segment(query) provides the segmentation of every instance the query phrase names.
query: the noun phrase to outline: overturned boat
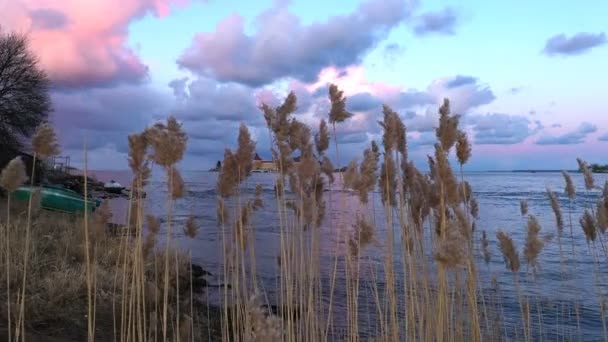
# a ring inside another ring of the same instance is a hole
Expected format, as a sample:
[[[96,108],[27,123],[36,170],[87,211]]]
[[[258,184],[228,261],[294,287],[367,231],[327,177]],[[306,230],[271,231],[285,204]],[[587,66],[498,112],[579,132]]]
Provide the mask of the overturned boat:
[[[26,186],[22,186],[12,193],[12,198],[18,201],[28,201],[32,194],[39,191],[40,193],[40,204],[43,209],[73,214],[86,212],[84,211],[93,212],[101,205],[101,200],[87,199],[83,196],[72,190],[64,188],[49,186],[36,187]]]

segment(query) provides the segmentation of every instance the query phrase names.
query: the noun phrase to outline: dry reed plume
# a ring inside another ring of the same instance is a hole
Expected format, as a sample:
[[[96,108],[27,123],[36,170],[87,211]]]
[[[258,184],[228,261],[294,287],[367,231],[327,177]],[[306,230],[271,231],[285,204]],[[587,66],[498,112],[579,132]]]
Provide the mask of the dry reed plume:
[[[503,255],[504,260],[508,269],[512,272],[518,272],[520,267],[520,263],[519,254],[512,238],[508,235],[502,231],[498,231],[496,235],[498,240],[500,250]]]
[[[240,124],[236,149],[226,149],[215,187],[217,195],[217,222],[221,231],[223,280],[220,320],[222,340],[243,341],[311,341],[341,338],[354,342],[362,339],[364,311],[374,311],[375,337],[381,340],[466,340],[477,341],[502,339],[501,327],[499,290],[494,273],[492,293],[488,294],[477,271],[478,262],[485,262],[491,272],[491,242],[484,227],[479,235],[480,204],[470,183],[465,178],[464,168],[472,156],[472,145],[465,130],[460,128],[460,116],[452,114],[448,98],[440,106],[436,143],[427,159],[429,172],[420,171],[408,157],[407,127],[399,114],[386,104],[381,107],[382,152],[374,139],[340,176],[342,185],[355,193],[340,192],[340,201],[333,201],[334,165],[327,155],[331,140],[328,122],[332,127],[339,168],[338,124],[351,118],[344,92],[332,83],[327,90],[331,109],[313,130],[296,117],[297,98],[292,91],[276,109],[263,103],[260,108],[270,132],[270,152],[279,172],[274,175],[277,224],[274,228],[280,244],[274,298],[266,298],[259,275],[255,215],[274,204],[264,202],[264,190],[260,184],[251,189],[251,178],[257,146],[245,124]],[[115,340],[128,341],[160,340],[185,341],[201,338],[195,318],[191,255],[182,254],[171,244],[174,202],[188,195],[184,178],[176,166],[184,155],[188,139],[178,120],[172,117],[129,137],[129,165],[134,175],[126,229],[132,234],[115,238],[105,230],[110,216],[106,201],[93,216],[75,222],[55,221],[43,212],[37,212],[31,225],[35,199],[30,198],[28,216],[19,216],[19,224],[26,222],[26,237],[21,237],[11,224],[3,225],[5,276],[6,311],[17,336],[23,337],[26,318],[42,321],[57,317],[68,322],[81,303],[70,304],[70,298],[87,298],[89,310],[79,310],[88,315],[89,340],[93,340],[99,318],[96,312],[112,312]],[[518,275],[521,265],[518,248],[512,236],[501,230],[496,233],[497,245],[514,280],[525,339],[532,340],[533,297],[520,294]],[[145,201],[141,194],[150,180],[152,164],[158,164],[167,176],[166,248],[156,249],[157,237],[161,230],[160,218],[145,212]],[[541,237],[541,221],[529,212],[528,201],[522,200],[518,211],[526,220],[522,257],[535,274],[540,271],[541,252],[551,241],[550,236]],[[593,207],[585,210],[579,222],[593,253],[598,252],[608,225],[608,182]],[[0,185],[10,193],[26,181],[23,162],[16,158],[1,172]],[[37,156],[47,157],[59,151],[51,128],[42,126],[33,144]],[[559,244],[565,225],[557,194],[547,188],[547,196],[555,217]],[[195,239],[200,228],[194,213],[179,227],[187,238]],[[591,171],[584,161],[577,159],[587,190],[597,189]],[[326,243],[338,245],[327,270],[321,262]],[[576,190],[569,174],[563,171],[566,196],[573,202]],[[338,336],[333,324],[340,320],[346,321],[344,336]],[[66,313],[44,310],[45,305],[69,307]],[[344,312],[334,313],[335,297],[344,301]],[[538,325],[543,327],[545,317],[538,304]],[[348,199],[358,204],[353,214],[345,204]],[[338,221],[333,214],[342,210],[346,212]],[[337,234],[331,240],[323,234],[327,231]],[[461,166],[457,177],[451,165]],[[52,262],[55,268],[48,272],[48,259]],[[362,300],[371,302],[371,310]],[[24,248],[14,248],[13,241]]]
[[[34,134],[32,138],[32,148],[38,157],[43,158],[60,154],[59,146],[55,132],[53,128],[50,124],[46,123],[39,126]]]
[[[457,156],[458,160],[461,165],[466,164],[470,158],[472,154],[472,149],[470,144],[468,140],[467,134],[461,131],[458,133],[458,137],[456,145]]]
[[[544,242],[540,239],[539,235],[541,227],[536,217],[532,215],[528,216],[527,229],[527,235],[524,250],[524,257],[527,263],[536,271],[537,265],[537,260],[540,253],[544,246]]]
[[[556,220],[557,230],[559,235],[563,234],[564,227],[564,223],[561,210],[560,207],[557,197],[555,193],[549,189],[547,189],[547,194],[549,198],[551,206],[555,216]]]
[[[577,162],[579,166],[579,171],[583,173],[585,185],[586,190],[592,190],[596,188],[595,186],[594,179],[593,175],[589,167],[586,162],[579,158],[577,158]]]
[[[329,115],[329,122],[333,124],[336,123],[342,122],[354,115],[346,110],[346,100],[343,94],[343,91],[338,89],[338,87],[334,84],[329,85],[329,94],[331,105],[331,109]]]
[[[562,170],[562,174],[564,178],[565,184],[565,192],[570,200],[574,199],[576,195],[576,191],[572,180],[571,177],[568,172]]]
[[[441,144],[442,149],[446,151],[450,150],[458,140],[459,136],[459,129],[458,131],[459,119],[460,117],[457,115],[451,115],[450,107],[450,103],[448,99],[444,99],[443,103],[439,110],[440,117],[439,122],[439,126],[436,130],[436,134]]]
[[[597,234],[596,224],[595,219],[593,215],[590,210],[585,210],[583,215],[580,219],[580,224],[587,240],[587,242],[593,242],[596,240]]]
[[[0,186],[8,192],[6,193],[11,193],[15,191],[20,186],[26,182],[28,178],[26,172],[25,165],[19,156],[10,161],[7,165],[2,171],[0,175]]]

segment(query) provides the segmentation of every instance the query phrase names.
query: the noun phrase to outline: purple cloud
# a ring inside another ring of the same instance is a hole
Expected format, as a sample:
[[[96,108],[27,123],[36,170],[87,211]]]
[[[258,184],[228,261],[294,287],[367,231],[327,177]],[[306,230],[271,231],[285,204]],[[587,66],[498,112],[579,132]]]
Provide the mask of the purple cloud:
[[[369,93],[358,93],[347,98],[347,109],[356,112],[360,112],[372,110],[377,109],[382,107],[382,101],[378,98],[374,96]]]
[[[536,142],[537,145],[564,145],[579,144],[584,143],[585,139],[588,135],[597,131],[597,126],[593,124],[587,122],[583,122],[576,130],[562,135],[554,135],[546,134],[540,137]]]
[[[452,112],[458,114],[465,114],[473,108],[488,104],[494,101],[496,97],[489,86],[479,83],[477,79],[473,82],[473,77],[454,76],[439,79],[432,82],[426,91],[435,99],[434,103],[440,103],[445,97],[450,99]]]
[[[32,28],[35,30],[56,30],[64,28],[68,24],[68,20],[63,12],[52,9],[44,8],[30,11],[30,17],[32,21]]]
[[[149,80],[149,67],[142,62],[132,49],[124,48],[122,55],[114,54],[108,58],[112,64],[110,68],[98,68],[93,61],[86,60],[91,64],[86,66],[82,65],[72,69],[69,65],[70,61],[66,62],[65,69],[71,69],[58,72],[52,70],[49,74],[51,78],[51,88],[58,91],[79,89],[86,88],[105,88],[109,89],[118,85],[129,84],[141,86]],[[91,46],[82,49],[85,50],[90,49],[94,51],[95,47]]]
[[[427,105],[435,103],[435,100],[433,96],[427,92],[423,92],[415,90],[401,91],[391,103],[393,105],[398,109],[403,109]]]
[[[465,124],[472,126],[474,134],[474,143],[480,145],[508,145],[517,144],[522,142],[529,137],[536,134],[545,127],[538,121],[531,122],[526,116],[511,115],[500,113],[492,113],[492,114],[468,116],[464,120]]]
[[[110,144],[114,145],[119,152],[126,152],[128,147],[127,135],[141,130],[153,120],[154,116],[165,117],[168,112],[170,102],[170,98],[147,87],[125,86],[108,89],[92,89],[76,92],[52,92],[51,96],[55,110],[50,118],[58,131],[62,148],[69,150],[82,150],[85,136],[89,150],[94,150]]]
[[[606,133],[604,134],[599,137],[598,138],[599,141],[608,142],[608,133]]]
[[[417,114],[410,112],[405,115],[403,119],[406,126],[408,132],[422,132],[420,133],[434,132],[434,131],[438,124],[438,116],[437,112],[428,108],[424,114],[417,115]]]
[[[253,125],[259,125],[263,124],[263,118],[257,106],[256,100],[256,96],[253,89],[243,85],[233,83],[223,84],[219,84],[215,80],[208,78],[201,77],[189,83],[186,79],[180,79],[172,81],[169,85],[172,89],[178,101],[173,111],[178,118],[186,121],[195,122],[204,122],[208,120],[229,121],[245,121]]]
[[[406,0],[369,0],[361,5],[354,13],[344,16],[336,16],[323,23],[318,22],[307,26],[302,25],[298,17],[288,11],[286,5],[279,2],[276,7],[261,14],[255,21],[256,33],[250,36],[245,33],[245,19],[235,13],[218,24],[215,32],[198,33],[192,44],[178,59],[178,65],[197,74],[215,78],[220,81],[232,81],[252,86],[265,85],[286,77],[291,77],[307,82],[315,81],[318,74],[322,69],[328,66],[344,67],[359,63],[366,52],[375,47],[378,42],[386,37],[390,31],[408,16],[409,10]]]
[[[456,88],[465,85],[474,84],[477,82],[477,78],[469,76],[457,75],[456,77],[446,83],[447,88]]]
[[[432,33],[451,35],[455,34],[455,29],[458,19],[454,10],[448,7],[442,10],[433,12],[428,12],[420,16],[416,24],[413,29],[415,34],[420,35],[424,35]]]
[[[550,56],[557,55],[579,55],[590,50],[591,49],[597,47],[606,43],[606,36],[604,32],[596,34],[581,32],[569,37],[567,37],[563,34],[556,35],[548,39],[543,50],[544,53]]]

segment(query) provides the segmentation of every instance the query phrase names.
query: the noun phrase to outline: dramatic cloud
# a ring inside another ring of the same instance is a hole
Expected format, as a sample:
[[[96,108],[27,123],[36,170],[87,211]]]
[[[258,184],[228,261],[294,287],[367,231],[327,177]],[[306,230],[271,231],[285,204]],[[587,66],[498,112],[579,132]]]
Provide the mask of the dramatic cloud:
[[[381,108],[383,102],[378,98],[366,92],[367,93],[359,93],[348,97],[347,99],[348,109],[354,111],[359,112],[372,110]]]
[[[122,86],[110,89],[95,89],[77,92],[52,92],[52,99],[55,107],[55,111],[52,116],[52,120],[59,134],[61,144],[64,149],[69,149],[81,150],[86,136],[88,149],[92,150],[112,144],[121,152],[126,152],[128,146],[127,135],[134,132],[142,130],[156,118],[166,118],[171,98],[145,87],[131,86]]]
[[[420,16],[413,29],[416,35],[424,35],[432,33],[436,33],[449,35],[453,35],[455,32],[455,27],[457,23],[457,16],[453,9],[448,7],[440,11],[426,13]]]
[[[171,111],[179,120],[183,121],[183,126],[190,139],[188,143],[187,153],[193,157],[197,164],[212,163],[223,158],[224,148],[234,148],[237,141],[238,129],[241,123],[247,124],[259,150],[263,154],[270,149],[267,128],[261,111],[258,106],[263,102],[273,107],[282,103],[287,92],[292,90],[298,98],[298,109],[295,114],[298,118],[314,128],[318,124],[318,120],[310,120],[311,111],[315,111],[318,106],[326,101],[326,91],[317,91],[313,93],[302,84],[295,82],[289,83],[285,89],[279,89],[275,87],[253,88],[237,83],[221,83],[207,77],[200,77],[191,81],[186,78],[177,79],[168,83],[175,98],[175,104]],[[361,128],[357,128],[359,116],[355,116],[352,121],[340,127],[342,135],[339,141],[345,145],[367,140],[360,133],[365,131]],[[323,115],[327,115],[328,106]]]
[[[493,113],[484,115],[473,115],[465,118],[464,123],[472,127],[474,134],[474,143],[480,145],[508,145],[521,143],[527,138],[536,134],[543,129],[543,125],[538,121],[533,122],[524,116],[511,115],[499,113]]]
[[[256,92],[253,89],[243,85],[232,83],[221,84],[212,79],[201,77],[189,83],[187,79],[181,79],[172,81],[169,86],[172,88],[175,96],[178,101],[176,106],[173,110],[176,116],[182,120],[194,122],[205,122],[209,120],[226,121],[244,121],[254,125],[260,125],[264,123],[263,116],[257,106]]]
[[[9,31],[28,32],[32,50],[39,58],[43,67],[47,70],[56,87],[74,87],[105,86],[128,82],[136,83],[145,79],[148,73],[148,69],[132,49],[127,46],[128,25],[134,20],[150,13],[161,15],[167,14],[170,6],[176,3],[184,3],[184,0],[86,0],[86,6],[77,1],[33,0],[5,0],[0,7],[3,19],[2,28]]]
[[[434,104],[436,100],[430,93],[413,90],[409,90],[405,91],[402,91],[392,96],[387,96],[387,100],[389,104],[393,106],[397,109],[405,109],[433,104]]]
[[[428,108],[425,113],[421,115],[417,115],[411,112],[402,117],[406,125],[408,132],[419,132],[423,133],[428,132],[433,132],[438,125],[438,113],[430,108]]]
[[[326,116],[329,109],[327,98],[327,83],[334,82],[344,91],[347,98],[347,109],[352,112],[360,113],[372,119],[363,120],[370,124],[359,126],[375,133],[378,127],[375,122],[381,119],[382,104],[387,104],[394,110],[401,113],[409,131],[416,132],[428,132],[433,131],[437,124],[438,116],[438,107],[445,97],[450,97],[453,113],[464,114],[471,109],[494,101],[494,95],[488,86],[481,85],[476,77],[462,75],[443,78],[432,82],[426,90],[392,88],[378,83],[370,83],[354,68],[345,73],[335,70],[332,77],[323,78],[322,82],[318,82],[309,88],[312,95],[317,119]]]
[[[382,83],[372,83],[367,80],[360,67],[353,67],[340,70],[333,68],[324,69],[320,74],[317,82],[307,85],[294,81],[290,83],[289,88],[294,90],[298,98],[298,108],[308,108],[299,112],[303,114],[312,114],[312,123],[316,123],[320,118],[326,118],[330,109],[328,97],[328,83],[335,83],[344,93],[347,99],[346,104],[348,111],[357,114],[353,120],[357,122],[357,128],[352,128],[357,132],[361,130],[368,130],[368,132],[377,132],[378,126],[376,121],[382,117],[382,105],[387,104],[398,112],[404,112],[413,108],[424,108],[436,102],[434,96],[426,92],[414,90],[403,90],[397,87],[392,87]],[[260,91],[267,97],[274,97],[266,91]],[[274,102],[279,103],[278,99]]]
[[[450,99],[451,108],[453,113],[462,114],[467,113],[470,109],[491,103],[495,100],[495,96],[489,86],[480,84],[477,79],[469,76],[454,76],[456,77],[438,79],[432,82],[427,91],[435,100],[437,104],[442,102],[445,97]]]
[[[179,65],[200,75],[214,78],[220,81],[232,81],[254,86],[265,85],[286,77],[291,77],[307,82],[315,81],[320,71],[327,66],[346,67],[360,62],[365,53],[369,51],[395,27],[407,17],[410,10],[406,0],[369,0],[358,7],[356,11],[350,15],[333,17],[323,23],[317,22],[307,26],[302,25],[298,17],[288,11],[286,2],[277,2],[277,6],[262,13],[255,21],[255,34],[251,36],[245,33],[245,19],[237,14],[232,15],[219,23],[215,31],[197,34],[191,45],[178,60]]]
[[[576,130],[565,134],[559,135],[555,135],[545,134],[540,137],[536,142],[536,144],[541,145],[562,145],[579,144],[584,143],[585,139],[588,135],[597,131],[597,126],[587,122],[583,122]]]
[[[549,38],[544,47],[543,52],[548,55],[579,55],[595,47],[605,44],[607,40],[604,32],[596,34],[581,32],[567,38],[563,33]]]
[[[188,135],[189,139],[187,149],[188,154],[195,155],[198,159],[203,158],[208,158],[212,160],[222,159],[225,148],[236,148],[238,137],[239,127],[241,122],[216,121],[211,119],[203,122],[194,122],[186,121],[183,126]],[[268,132],[265,128],[250,126],[248,125],[252,138],[256,143],[257,149],[259,153],[264,154],[269,151]]]

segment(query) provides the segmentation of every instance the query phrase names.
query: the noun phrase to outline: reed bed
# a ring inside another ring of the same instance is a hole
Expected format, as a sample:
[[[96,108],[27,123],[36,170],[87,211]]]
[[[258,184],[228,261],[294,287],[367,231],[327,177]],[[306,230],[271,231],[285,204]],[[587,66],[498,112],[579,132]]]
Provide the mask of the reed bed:
[[[274,197],[263,196],[263,187],[250,183],[256,146],[246,125],[240,125],[236,150],[226,149],[217,180],[217,226],[222,242],[222,304],[214,317],[219,329],[212,331],[209,306],[203,307],[195,296],[191,255],[181,251],[173,238],[177,229],[194,239],[199,229],[194,215],[181,224],[174,222],[174,203],[185,195],[185,184],[177,165],[185,154],[188,138],[174,117],[128,137],[133,194],[141,194],[148,184],[154,166],[166,175],[167,196],[165,214],[146,212],[146,198],[130,197],[126,234],[117,237],[106,230],[107,206],[78,218],[42,212],[34,195],[25,206],[7,201],[2,223],[0,297],[5,304],[0,311],[11,341],[23,340],[26,331],[56,322],[80,326],[88,340],[139,341],[290,341],[367,340],[390,341],[416,340],[431,341],[571,340],[586,337],[583,326],[590,310],[580,293],[574,301],[545,302],[541,293],[544,269],[539,257],[550,243],[559,245],[559,284],[563,286],[578,273],[576,258],[583,253],[593,256],[595,284],[586,296],[595,296],[604,339],[608,339],[605,318],[606,298],[602,268],[608,257],[604,236],[608,226],[608,184],[598,188],[585,160],[576,160],[585,182],[585,194],[597,194],[593,204],[588,203],[581,214],[572,211],[578,192],[569,174],[564,171],[564,190],[547,188],[547,200],[556,219],[542,221],[524,198],[513,217],[520,219],[525,242],[519,246],[508,231],[499,228],[494,236],[478,225],[481,208],[463,170],[474,153],[466,131],[461,129],[460,116],[452,113],[448,98],[440,106],[433,153],[428,156],[428,172],[418,169],[408,155],[407,128],[399,114],[385,104],[382,108],[381,139],[371,142],[359,158],[349,162],[345,172],[336,174],[328,152],[332,149],[340,166],[340,127],[354,115],[347,111],[347,99],[338,87],[330,84],[328,95],[331,110],[313,129],[296,118],[297,97],[291,92],[279,106],[260,105],[271,139],[270,152],[280,171],[273,175]],[[276,288],[270,290],[258,277],[256,234],[253,217],[270,205],[276,206],[280,249],[276,259]],[[2,172],[0,183],[8,195],[27,181],[22,162],[16,158]],[[43,125],[34,138],[35,155],[43,159],[59,152],[51,126]],[[495,258],[503,259],[506,273],[481,273]],[[584,233],[586,250],[576,249],[575,230]],[[321,254],[321,246],[330,240],[334,247],[330,260]],[[369,250],[379,250],[384,259],[377,261],[369,257]],[[516,292],[510,296],[504,293],[506,284]],[[505,317],[505,309],[518,314]],[[563,213],[562,202],[570,203]],[[158,238],[164,230],[164,242]],[[562,327],[576,325],[574,330]]]

